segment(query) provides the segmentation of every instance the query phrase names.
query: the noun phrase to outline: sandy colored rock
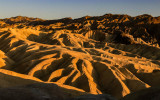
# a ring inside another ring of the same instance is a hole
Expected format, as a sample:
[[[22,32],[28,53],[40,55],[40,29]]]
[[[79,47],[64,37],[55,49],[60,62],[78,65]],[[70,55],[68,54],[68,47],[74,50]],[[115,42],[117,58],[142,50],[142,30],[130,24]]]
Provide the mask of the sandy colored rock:
[[[23,91],[26,89],[26,94],[28,95],[32,94],[32,89],[23,87],[30,84],[47,83],[52,83],[57,85],[57,87],[61,87],[66,89],[66,91],[75,90],[69,92],[73,95],[90,94],[98,95],[96,94],[108,94],[118,99],[119,99],[131,93],[150,87],[159,86],[160,82],[160,63],[159,32],[160,22],[159,17],[153,17],[150,15],[142,15],[134,17],[127,15],[118,15],[106,14],[102,16],[86,16],[78,19],[66,18],[55,20],[45,20],[37,18],[32,18],[19,16],[6,19],[0,19],[0,40],[0,87],[7,88],[14,88],[17,91]],[[19,85],[20,89],[15,88]],[[33,100],[34,99],[35,94],[33,94]]]

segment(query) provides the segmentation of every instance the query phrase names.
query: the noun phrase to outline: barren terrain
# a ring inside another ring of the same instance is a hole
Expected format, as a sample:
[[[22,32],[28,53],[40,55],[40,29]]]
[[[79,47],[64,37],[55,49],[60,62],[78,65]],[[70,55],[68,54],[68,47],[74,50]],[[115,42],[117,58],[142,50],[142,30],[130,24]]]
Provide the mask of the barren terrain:
[[[26,87],[31,84],[44,84],[41,86],[37,85],[38,88],[48,95],[43,98],[54,98],[53,94],[62,99],[64,99],[90,94],[108,94],[117,99],[119,99],[133,92],[152,87],[159,87],[160,83],[160,47],[159,49],[160,41],[160,17],[153,17],[147,14],[134,17],[127,15],[117,15],[107,14],[102,16],[87,16],[77,19],[67,18],[56,20],[45,20],[37,18],[32,18],[19,16],[5,19],[0,19],[0,88],[5,88]],[[29,91],[23,94],[32,95],[35,100],[41,100],[41,98],[34,98],[35,95],[41,95],[41,93],[38,94],[30,93],[31,90],[22,90],[25,89],[31,89],[29,88],[15,89],[15,91]],[[53,90],[42,89],[47,84],[53,84]],[[128,96],[125,100],[131,100]],[[6,97],[3,94],[0,98]],[[0,89],[0,93],[5,90]],[[32,99],[29,98],[25,100]]]

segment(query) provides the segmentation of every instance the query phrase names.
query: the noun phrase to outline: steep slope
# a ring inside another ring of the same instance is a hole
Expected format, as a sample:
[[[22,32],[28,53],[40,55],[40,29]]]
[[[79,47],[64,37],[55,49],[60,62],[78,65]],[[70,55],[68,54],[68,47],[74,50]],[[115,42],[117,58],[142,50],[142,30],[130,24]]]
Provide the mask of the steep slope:
[[[159,17],[153,17],[148,15],[144,15],[133,17],[126,15],[118,15],[106,14],[106,15],[94,17],[88,16],[82,18],[76,19],[66,18],[58,20],[43,20],[23,17],[11,18],[12,24],[5,21],[4,26],[0,30],[0,63],[0,69],[5,71],[11,76],[15,76],[8,73],[7,69],[8,70],[18,73],[25,77],[37,78],[36,80],[43,82],[53,82],[56,84],[61,84],[70,86],[81,89],[81,91],[92,94],[109,94],[119,99],[133,92],[150,87],[159,86],[160,82],[160,76],[159,78],[160,69],[159,65],[160,65],[159,35]],[[3,82],[0,86],[5,87]],[[13,83],[6,83],[7,84],[16,85]],[[16,84],[20,83],[18,81]],[[3,75],[2,78],[3,81]]]
[[[0,82],[1,80],[0,87],[0,99],[3,100],[31,100],[29,99],[36,100],[47,100],[45,99],[54,100],[63,100],[67,98],[72,98],[76,96],[88,94],[82,90],[69,86],[64,85],[57,83],[45,83],[38,79],[27,75],[19,74],[14,72],[1,69],[0,70]]]

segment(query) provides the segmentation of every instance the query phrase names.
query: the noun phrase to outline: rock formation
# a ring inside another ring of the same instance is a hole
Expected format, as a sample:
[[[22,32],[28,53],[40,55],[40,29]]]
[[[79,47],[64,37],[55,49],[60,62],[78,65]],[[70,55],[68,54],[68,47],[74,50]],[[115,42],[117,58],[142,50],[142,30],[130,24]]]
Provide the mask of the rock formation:
[[[48,98],[54,98],[53,96],[65,97],[61,99],[73,99],[77,100],[76,97],[83,95],[92,94],[93,98],[96,94],[108,94],[118,99],[122,98],[127,95],[133,92],[139,91],[146,88],[153,87],[158,87],[160,83],[160,50],[159,45],[160,21],[160,17],[153,17],[147,14],[134,17],[126,15],[118,15],[106,14],[102,16],[87,16],[77,19],[67,18],[56,20],[45,20],[37,18],[32,18],[19,16],[5,19],[0,19],[0,81],[1,79],[0,86],[1,87],[0,92],[9,90],[8,95],[12,94],[12,90],[17,91],[14,96],[20,95],[21,91],[25,91],[24,93],[28,98],[25,99],[30,100],[29,94],[33,100],[43,100],[42,97],[35,98],[37,94]],[[51,87],[56,87],[61,95],[56,94],[55,90],[53,91],[55,95],[51,95],[48,90],[43,89],[39,83],[43,83],[42,87]],[[40,87],[40,91],[38,94],[33,91],[36,86]],[[64,88],[71,93],[68,94],[63,93]],[[0,94],[0,98],[5,98],[7,94],[6,95]],[[59,89],[60,85],[64,87]],[[44,95],[46,92],[49,96]],[[37,84],[32,87],[32,84]],[[16,77],[21,77],[21,81],[20,79]],[[100,95],[96,98],[102,97]],[[82,96],[82,100],[85,100]],[[59,84],[58,86],[54,84]]]

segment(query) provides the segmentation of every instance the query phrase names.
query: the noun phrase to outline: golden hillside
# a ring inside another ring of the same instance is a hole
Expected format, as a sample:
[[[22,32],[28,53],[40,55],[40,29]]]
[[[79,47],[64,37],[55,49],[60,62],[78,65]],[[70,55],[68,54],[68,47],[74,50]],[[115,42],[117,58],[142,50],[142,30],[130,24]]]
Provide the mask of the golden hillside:
[[[159,43],[160,21],[160,17],[153,17],[149,15],[144,15],[133,17],[126,15],[117,15],[107,14],[102,16],[87,16],[77,19],[67,18],[56,20],[44,20],[36,18],[32,18],[19,16],[0,20],[0,83],[0,87],[10,89],[14,88],[16,91],[25,91],[25,89],[29,89],[26,85],[35,84],[43,84],[42,87],[48,84],[56,85],[61,95],[55,95],[58,97],[63,97],[61,100],[85,94],[108,94],[118,99],[119,99],[131,93],[150,87],[158,87],[160,83],[160,52]],[[51,99],[53,94],[55,94],[54,86],[51,86],[52,93],[38,85],[41,91],[48,93]],[[32,94],[34,99],[37,100],[42,100],[33,96],[37,95],[30,93],[30,90],[24,94]],[[7,90],[0,89],[0,93]],[[15,88],[15,87],[20,86],[20,90]],[[32,88],[37,85],[34,85],[30,87]],[[52,99],[55,100],[59,100],[61,99]],[[130,100],[129,98],[124,100]]]

